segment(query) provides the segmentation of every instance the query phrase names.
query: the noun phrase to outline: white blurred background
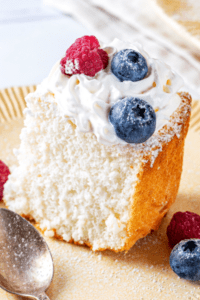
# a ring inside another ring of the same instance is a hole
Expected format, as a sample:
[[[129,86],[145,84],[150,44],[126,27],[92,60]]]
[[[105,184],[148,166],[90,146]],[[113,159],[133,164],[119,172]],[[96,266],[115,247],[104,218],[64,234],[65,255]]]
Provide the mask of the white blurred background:
[[[40,82],[47,76],[55,62],[63,56],[67,48],[73,43],[75,39],[86,34],[91,34],[90,30],[85,28],[83,25],[74,20],[69,16],[64,15],[55,9],[45,6],[41,0],[0,0],[0,88],[6,88],[12,86],[16,86],[36,84]]]
[[[40,82],[47,76],[55,62],[62,58],[67,48],[73,43],[75,39],[84,35],[94,35],[101,40],[107,42],[116,37],[124,40],[139,41],[150,56],[163,60],[182,76],[185,82],[184,90],[190,92],[194,99],[200,99],[200,28],[200,6],[196,0],[169,1],[165,0],[42,0],[0,0],[0,88],[36,84]],[[168,14],[164,12],[162,4],[167,4]],[[190,28],[184,28],[183,24],[190,24]]]

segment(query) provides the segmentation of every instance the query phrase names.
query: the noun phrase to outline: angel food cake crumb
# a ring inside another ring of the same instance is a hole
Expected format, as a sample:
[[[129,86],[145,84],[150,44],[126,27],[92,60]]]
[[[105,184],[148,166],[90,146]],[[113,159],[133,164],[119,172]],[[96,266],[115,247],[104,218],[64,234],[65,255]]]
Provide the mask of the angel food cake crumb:
[[[19,189],[17,193],[20,202],[10,201],[10,208],[20,214],[31,214],[40,224],[41,229],[51,230],[55,228],[58,235],[63,236],[64,240],[70,241],[72,237],[75,241],[86,240],[88,234],[91,241],[96,240],[96,243],[106,248],[109,243],[116,247],[115,236],[120,235],[119,247],[123,247],[126,237],[124,230],[128,219],[129,199],[131,195],[130,186],[137,182],[136,175],[140,167],[140,161],[136,165],[134,160],[130,163],[135,169],[130,168],[128,156],[124,157],[97,142],[93,135],[78,133],[75,125],[59,114],[52,95],[39,99],[32,94],[28,96],[28,108],[32,113],[27,110],[25,124],[29,125],[23,129],[21,135],[22,144],[18,152],[18,158],[21,162],[20,167],[13,172],[13,180],[7,187],[11,193],[18,187],[23,186],[23,190]]]

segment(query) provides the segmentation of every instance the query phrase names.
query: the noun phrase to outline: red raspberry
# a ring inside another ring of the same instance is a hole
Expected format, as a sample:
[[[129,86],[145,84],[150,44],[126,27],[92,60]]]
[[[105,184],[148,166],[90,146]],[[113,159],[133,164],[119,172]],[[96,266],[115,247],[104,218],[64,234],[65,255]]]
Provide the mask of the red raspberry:
[[[97,51],[100,56],[103,63],[103,69],[105,69],[107,67],[108,63],[108,56],[107,52],[102,49],[98,49]]]
[[[81,51],[81,50],[83,47],[87,47],[92,50],[100,47],[99,41],[97,40],[95,36],[83,36],[83,37],[76,39],[76,41],[70,46],[66,52],[66,55],[69,55],[72,51],[76,50]]]
[[[92,77],[101,70],[106,68],[108,64],[108,55],[103,49],[99,49],[100,45],[96,37],[92,36],[84,36],[84,37],[77,39],[74,44],[72,44],[66,52],[66,56],[60,60],[61,72],[66,75],[79,74],[84,74]]]
[[[10,173],[9,169],[0,159],[0,201],[1,201],[3,197],[3,193],[4,185],[8,178],[8,176]]]
[[[198,214],[191,212],[188,211],[184,212],[178,212],[174,214],[172,219],[168,227],[167,228],[167,234],[169,242],[169,244],[172,248],[178,243],[182,240],[187,239],[196,238],[200,239],[200,217]]]

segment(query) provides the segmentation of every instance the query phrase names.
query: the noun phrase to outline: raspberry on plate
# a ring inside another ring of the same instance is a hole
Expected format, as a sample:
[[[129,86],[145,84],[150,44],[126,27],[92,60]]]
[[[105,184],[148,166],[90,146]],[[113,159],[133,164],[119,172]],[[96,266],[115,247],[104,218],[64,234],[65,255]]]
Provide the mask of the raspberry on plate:
[[[3,163],[0,159],[0,201],[2,200],[3,196],[4,185],[6,182],[8,178],[8,176],[10,173],[9,168],[5,165],[7,164]]]
[[[169,242],[169,244],[172,248],[182,240],[187,239],[195,238],[199,238],[200,240],[200,217],[198,214],[191,212],[188,211],[184,212],[178,212],[174,214],[172,219],[170,223],[167,228],[167,234]]]
[[[143,100],[138,98],[129,97],[125,97],[115,103],[111,108],[109,114],[109,120],[113,126],[115,130],[117,136],[128,143],[136,143],[136,144],[145,142],[154,133],[156,126],[156,115],[152,106],[147,102]]]
[[[170,265],[173,271],[180,277],[188,280],[195,281],[199,281],[200,279],[200,239],[190,239],[188,240],[184,240],[177,244],[173,249],[170,255]]]
[[[69,48],[66,52],[66,56],[62,58],[60,62],[61,68],[61,72],[66,75],[80,74],[84,74],[92,77],[101,70],[106,68],[108,64],[108,54],[102,49],[100,49],[100,45],[96,37],[92,36],[84,36],[84,37],[77,39]]]

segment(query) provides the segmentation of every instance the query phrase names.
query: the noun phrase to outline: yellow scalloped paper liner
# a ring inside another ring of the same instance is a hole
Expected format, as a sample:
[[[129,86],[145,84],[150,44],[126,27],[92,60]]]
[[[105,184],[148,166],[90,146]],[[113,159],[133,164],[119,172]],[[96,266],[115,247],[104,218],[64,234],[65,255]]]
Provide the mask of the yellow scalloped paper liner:
[[[23,116],[23,109],[24,109],[26,105],[25,100],[26,95],[30,93],[35,91],[36,87],[35,85],[30,85],[32,86],[17,87],[13,87],[0,90],[0,123],[8,122],[12,120],[14,120]]]
[[[109,251],[94,253],[86,247],[78,246],[54,239],[45,237],[53,256],[55,271],[54,278],[47,292],[47,294],[51,300],[130,300],[151,300],[156,299],[167,300],[171,299],[194,300],[200,299],[200,285],[180,279],[172,271],[169,265],[169,260],[170,250],[168,246],[166,234],[166,229],[173,215],[177,211],[184,211],[188,210],[200,214],[200,112],[200,102],[194,100],[193,105],[190,129],[186,139],[184,161],[182,177],[178,195],[176,201],[163,219],[161,226],[158,231],[151,234],[137,242],[127,254],[121,253],[114,253]],[[25,107],[24,97],[30,92],[35,90],[36,86],[28,86],[30,87],[11,88],[0,91],[0,159],[4,161],[10,166],[16,163],[16,159],[13,154],[13,148],[18,147],[20,143],[19,136],[21,130],[23,126],[23,116],[22,112]],[[28,298],[22,298],[8,293],[0,289],[0,300],[22,300]],[[5,206],[1,202],[0,207]]]
[[[190,129],[191,129],[197,132],[198,131],[200,131],[200,101],[193,101],[192,110],[192,112],[190,124]]]

